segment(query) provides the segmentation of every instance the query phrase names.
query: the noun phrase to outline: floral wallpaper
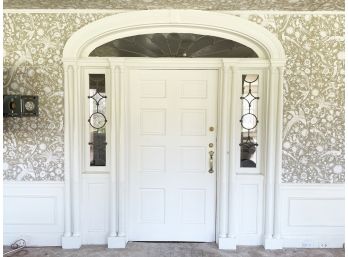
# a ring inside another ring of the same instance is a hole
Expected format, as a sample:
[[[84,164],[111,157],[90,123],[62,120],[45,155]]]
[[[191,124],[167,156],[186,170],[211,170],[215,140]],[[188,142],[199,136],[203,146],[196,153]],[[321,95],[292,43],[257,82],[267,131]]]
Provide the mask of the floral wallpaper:
[[[331,10],[340,10],[344,11],[344,0],[309,0],[241,0],[237,1],[233,0],[223,0],[219,1],[213,0],[116,0],[99,0],[95,1],[81,0],[62,0],[58,1],[48,0],[33,0],[29,1],[17,0],[4,0],[4,8],[7,9],[11,8],[32,9],[105,9],[124,9],[128,10],[135,9],[141,10],[146,9],[188,9],[211,10],[294,10],[298,11]]]
[[[281,179],[283,183],[343,183],[345,166],[344,161],[344,15],[295,14],[281,15],[246,15],[241,16],[265,27],[277,36],[284,46],[288,58],[285,71],[284,92],[283,167]],[[40,96],[40,116],[33,118],[4,118],[4,171],[3,175],[5,180],[27,180],[60,181],[64,180],[63,151],[64,136],[63,125],[64,116],[63,107],[63,73],[61,57],[65,43],[72,33],[86,24],[111,14],[81,14],[74,13],[50,14],[4,13],[4,94],[35,94]]]

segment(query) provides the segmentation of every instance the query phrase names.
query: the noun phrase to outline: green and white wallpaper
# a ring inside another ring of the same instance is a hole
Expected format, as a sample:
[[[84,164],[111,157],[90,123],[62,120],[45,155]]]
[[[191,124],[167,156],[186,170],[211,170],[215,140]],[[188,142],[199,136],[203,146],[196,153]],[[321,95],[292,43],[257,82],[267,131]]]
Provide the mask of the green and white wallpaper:
[[[276,35],[284,46],[288,60],[286,65],[284,86],[283,160],[282,183],[343,183],[345,178],[344,149],[344,14],[290,14],[246,15],[244,12],[243,17],[263,26]],[[40,116],[29,118],[4,118],[4,180],[29,181],[64,181],[64,128],[62,52],[67,39],[78,29],[91,22],[111,14],[95,13],[31,13],[4,13],[4,94],[34,94],[40,96]]]

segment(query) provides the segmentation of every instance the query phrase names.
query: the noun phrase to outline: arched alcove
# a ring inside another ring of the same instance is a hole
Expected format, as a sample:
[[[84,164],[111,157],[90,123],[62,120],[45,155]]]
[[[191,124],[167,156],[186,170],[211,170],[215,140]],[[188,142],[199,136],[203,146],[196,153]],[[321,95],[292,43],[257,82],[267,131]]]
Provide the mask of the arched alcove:
[[[235,174],[229,170],[229,163],[235,161],[228,156],[230,149],[226,141],[230,130],[229,118],[229,108],[241,103],[228,103],[228,97],[232,94],[228,83],[238,80],[235,67],[241,63],[241,59],[235,58],[242,52],[251,58],[249,63],[257,65],[264,71],[263,82],[267,89],[267,94],[264,98],[266,128],[263,135],[264,139],[266,158],[264,170],[265,180],[265,194],[264,243],[266,248],[280,248],[279,214],[276,210],[278,191],[278,177],[281,167],[281,133],[283,68],[285,64],[285,53],[278,39],[271,33],[261,26],[239,17],[215,12],[184,10],[154,10],[127,12],[109,16],[88,24],[73,34],[68,40],[63,52],[63,57],[65,76],[65,123],[65,231],[62,241],[63,248],[79,248],[81,244],[80,211],[82,157],[80,145],[83,139],[81,133],[81,91],[83,87],[82,71],[87,63],[90,67],[97,68],[101,65],[108,65],[108,70],[111,74],[110,80],[114,87],[111,87],[112,94],[121,96],[117,100],[112,102],[112,115],[120,121],[114,129],[115,133],[111,135],[111,141],[116,142],[116,134],[118,139],[122,139],[127,128],[124,124],[126,119],[124,109],[126,98],[121,98],[126,94],[124,68],[125,58],[113,47],[126,39],[136,40],[141,35],[162,35],[166,38],[170,35],[203,35],[214,44],[219,41],[243,51],[234,52],[236,56],[223,56],[218,60],[207,62],[211,66],[221,65],[216,69],[221,71],[221,108],[219,112],[220,130],[223,134],[219,150],[221,154],[220,167],[222,171],[217,178],[218,195],[217,240],[220,248],[233,249],[237,245],[236,197]],[[123,140],[118,148],[111,143],[112,151],[119,154],[111,164],[110,182],[110,199],[109,203],[110,213],[110,227],[108,241],[109,247],[125,247],[127,241],[126,210],[127,190],[126,155],[125,151],[127,142]],[[182,59],[188,61],[195,58],[163,58],[168,63],[179,64],[175,60]],[[105,46],[108,48],[105,54],[95,53]],[[148,40],[149,36],[141,36],[141,40]],[[245,62],[241,70],[248,70]],[[198,63],[199,67],[207,67]],[[184,62],[181,67],[186,67]],[[154,57],[150,54],[144,55]]]

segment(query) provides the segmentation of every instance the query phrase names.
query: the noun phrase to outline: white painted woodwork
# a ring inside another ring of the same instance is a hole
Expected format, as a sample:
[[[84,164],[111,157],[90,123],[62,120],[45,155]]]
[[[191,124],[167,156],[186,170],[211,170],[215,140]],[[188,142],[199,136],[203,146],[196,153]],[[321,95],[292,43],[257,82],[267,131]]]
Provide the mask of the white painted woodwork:
[[[279,60],[285,59],[284,49],[279,41],[274,35],[261,26],[247,20],[232,15],[208,11],[186,10],[148,10],[144,11],[138,11],[126,12],[109,16],[91,23],[79,30],[75,32],[67,42],[63,52],[64,59],[86,57],[97,47],[118,38],[131,36],[139,34],[154,33],[169,33],[173,32],[184,33],[195,33],[205,35],[211,35],[236,41],[249,47],[255,51],[260,58]],[[248,31],[253,31],[252,36]]]
[[[280,186],[280,225],[281,237],[284,247],[317,248],[338,248],[342,247],[345,240],[344,233],[345,228],[344,205],[344,184],[328,185],[319,184],[311,185],[281,184]]]
[[[317,184],[313,185],[300,185],[282,184],[280,188],[280,211],[281,239],[283,247],[315,248],[319,247],[336,248],[341,248],[344,241],[344,185],[340,184],[332,185]],[[29,246],[60,246],[64,228],[64,184],[60,182],[4,182],[4,245],[8,245],[19,238],[24,238]],[[255,195],[258,190],[262,190],[263,182],[262,176],[246,175],[248,176],[238,175],[236,178],[239,198],[238,207],[238,223],[243,224],[237,234],[237,245],[259,245],[263,243],[263,198],[260,194]],[[108,201],[108,176],[104,174],[94,175],[86,173],[83,177],[83,189],[87,184],[92,183],[92,192],[97,194],[90,198],[83,194],[82,214],[92,217],[95,212],[100,213],[95,215],[96,220],[92,222],[91,228],[106,228],[105,234],[99,233],[98,237],[92,240],[106,240],[107,233],[108,209],[94,210],[97,206],[103,206],[98,200],[105,199],[104,203]],[[119,247],[126,245],[117,236],[115,241]],[[24,213],[22,208],[18,208],[18,203],[30,207]],[[82,218],[82,238],[85,238],[84,229],[86,227]],[[89,235],[96,237],[97,233]],[[85,209],[85,205],[91,209]]]
[[[237,175],[235,179],[236,181],[236,192],[238,196],[237,201],[236,207],[237,245],[261,245],[263,242],[263,220],[264,216],[263,207],[264,206],[263,202],[264,200],[263,195],[264,177],[261,175]]]
[[[3,194],[4,206],[3,218],[4,240],[4,245],[9,245],[20,238],[25,239],[28,246],[57,246],[61,245],[61,237],[64,231],[64,183],[60,182],[5,182]]]
[[[84,174],[82,178],[82,207],[81,205],[82,213],[82,244],[106,244],[109,231],[109,200],[110,196],[109,191],[109,175],[105,174],[101,175],[89,174]]]
[[[129,70],[130,108],[130,147],[129,158],[130,183],[129,214],[129,241],[198,241],[208,242],[215,241],[216,172],[209,174],[209,150],[216,151],[217,90],[219,74],[217,70],[171,70]],[[214,143],[213,149],[208,147],[209,143]],[[214,127],[214,131],[209,131],[210,127]],[[216,171],[216,164],[214,160],[214,168]]]
[[[228,81],[238,81],[238,69],[259,70],[263,68],[267,71],[271,68],[283,67],[285,63],[285,56],[283,48],[275,36],[262,27],[239,17],[220,13],[188,10],[152,10],[129,12],[109,16],[89,24],[73,34],[67,42],[63,52],[63,58],[66,75],[73,76],[73,82],[64,87],[73,87],[66,92],[66,109],[71,110],[70,118],[65,120],[65,130],[69,134],[65,138],[65,144],[69,146],[69,155],[65,155],[65,163],[71,164],[70,171],[71,179],[66,182],[66,215],[67,220],[63,242],[68,248],[79,247],[78,243],[80,230],[78,217],[80,207],[78,203],[81,184],[81,173],[85,172],[80,163],[86,163],[77,142],[83,143],[80,132],[85,124],[85,119],[77,120],[81,106],[76,107],[81,83],[81,71],[86,67],[111,70],[111,84],[116,87],[110,91],[116,102],[110,101],[114,109],[110,116],[119,124],[110,126],[110,133],[115,133],[109,140],[117,145],[110,148],[111,155],[110,170],[102,171],[110,174],[110,231],[108,241],[109,247],[125,247],[129,233],[129,215],[127,211],[132,203],[128,201],[130,167],[129,142],[130,137],[128,123],[130,115],[128,107],[130,99],[127,70],[131,68],[152,69],[216,69],[220,71],[217,99],[218,105],[217,121],[218,127],[217,134],[216,157],[217,195],[216,240],[221,248],[235,249],[237,237],[237,214],[236,210],[238,195],[236,188],[236,169],[230,166],[237,147],[231,136],[231,125],[235,122],[230,108],[239,96],[230,96]],[[175,32],[204,34],[233,40],[252,48],[258,55],[259,59],[181,59],[163,58],[159,59],[141,58],[93,58],[87,56],[95,47],[112,40],[123,37],[156,32],[161,33]],[[267,95],[275,88],[281,88],[282,75],[271,72],[264,79],[264,92],[267,96],[262,103],[264,122],[269,125],[261,132],[265,149],[265,162],[254,175],[261,174],[265,175],[267,193],[265,197],[267,213],[271,213],[266,222],[267,241],[279,236],[279,226],[274,223],[279,221],[273,202],[279,192],[278,181],[275,177],[281,166],[281,157],[276,154],[281,145],[281,120],[278,116],[270,119],[268,110],[272,110],[281,104],[282,92]],[[154,117],[154,123],[143,123],[143,131],[150,137],[160,137],[167,128],[160,124],[165,114],[158,109],[156,114],[148,111],[144,116],[149,115]],[[144,98],[150,96],[154,99],[161,99],[165,93],[162,87],[154,93],[150,86],[143,91]],[[159,162],[156,166],[146,162],[143,168],[153,173],[161,173],[164,164]],[[193,92],[199,100],[205,93],[194,93],[202,86],[198,84],[183,94],[192,97]],[[161,154],[161,148],[144,149],[144,155]],[[183,129],[186,134],[196,134],[201,132],[198,128],[192,129],[187,127]],[[192,113],[185,116],[187,123],[192,120]],[[66,72],[70,64],[75,72]],[[228,74],[231,68],[235,77]],[[199,113],[195,112],[195,117],[199,117]],[[185,168],[191,170],[192,165]],[[79,165],[74,164],[78,159]],[[248,31],[253,31],[252,36]],[[235,129],[233,135],[237,134]]]
[[[64,105],[65,115],[64,122],[65,182],[4,182],[4,244],[8,245],[18,238],[24,238],[29,246],[61,245],[65,248],[79,248],[82,242],[108,243],[110,248],[124,248],[130,235],[129,223],[133,214],[128,212],[134,206],[130,200],[128,175],[132,176],[129,149],[130,130],[128,126],[131,115],[129,108],[130,99],[128,70],[145,69],[192,69],[219,70],[219,81],[216,98],[217,110],[216,181],[217,188],[216,209],[216,240],[222,249],[234,249],[236,245],[254,245],[263,244],[265,248],[298,247],[342,247],[344,240],[344,221],[342,216],[344,205],[344,185],[296,185],[280,184],[281,165],[282,113],[282,89],[285,54],[282,46],[275,36],[261,26],[241,18],[224,13],[187,10],[146,10],[120,13],[106,17],[89,24],[73,34],[68,40],[63,52],[64,72]],[[94,48],[114,39],[140,34],[170,32],[204,34],[233,40],[250,47],[259,55],[259,59],[183,59],[162,58],[158,59],[142,58],[93,58],[87,56]],[[84,77],[88,72],[86,68],[110,74],[109,104],[110,112],[109,142],[110,166],[104,169],[86,169],[86,118],[82,115],[86,101]],[[259,72],[263,77],[263,95],[260,99],[260,136],[262,151],[257,161],[264,161],[255,172],[236,168],[239,154],[238,137],[239,94],[235,92],[240,82],[239,75],[244,72],[250,73]],[[180,217],[184,224],[200,225],[203,219],[202,199],[207,196],[201,189],[187,187],[177,195],[186,211]],[[145,208],[141,217],[144,222],[163,222],[166,214],[159,211],[165,204],[165,186],[143,189],[143,204],[147,206],[154,205],[154,211]],[[146,174],[163,174],[168,160],[162,157],[164,149],[162,145],[153,145],[143,151],[145,160],[150,160],[155,153],[162,161],[144,162],[142,168]],[[143,129],[147,137],[162,137],[170,127],[161,125],[161,119],[167,116],[157,106],[144,113],[154,119],[155,123],[144,123]],[[195,153],[185,148],[178,156],[184,160],[183,170],[192,175],[200,174],[199,147]],[[161,101],[168,93],[161,82],[147,84],[141,92],[143,99]],[[201,100],[206,96],[201,83],[191,83],[192,87],[184,89],[181,93],[184,99]],[[187,123],[201,119],[204,112],[185,113],[183,119]],[[183,130],[187,137],[202,133],[198,126],[193,128],[185,126]],[[32,207],[25,216],[18,204]],[[188,154],[195,156],[190,164],[185,158]],[[149,228],[148,235],[152,234]]]

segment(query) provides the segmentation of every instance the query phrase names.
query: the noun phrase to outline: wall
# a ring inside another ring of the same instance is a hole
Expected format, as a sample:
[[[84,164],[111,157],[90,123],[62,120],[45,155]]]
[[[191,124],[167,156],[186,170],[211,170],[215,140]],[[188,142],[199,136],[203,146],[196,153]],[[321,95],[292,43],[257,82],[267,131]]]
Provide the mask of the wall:
[[[285,247],[341,247],[344,240],[344,221],[343,216],[344,184],[344,14],[264,14],[260,15],[240,13],[240,16],[262,25],[276,35],[284,46],[288,60],[286,65],[284,86],[283,163],[280,192],[281,231]],[[64,169],[63,162],[64,117],[63,108],[63,72],[61,58],[65,43],[72,33],[87,24],[110,14],[106,13],[4,13],[4,94],[35,94],[40,96],[40,116],[32,118],[4,118],[4,157],[5,203],[7,207],[4,224],[6,245],[19,236],[25,238],[29,245],[60,245],[60,238],[64,230],[62,219]],[[240,179],[238,186],[241,196],[238,221],[247,225],[239,228],[239,244],[262,244],[263,200],[259,193],[263,186],[262,181],[247,181]],[[101,241],[105,240],[107,214],[106,202],[98,202],[94,196],[98,194],[98,199],[107,199],[108,191],[102,185],[107,183],[107,179],[96,181],[84,181],[84,204],[99,204],[97,213],[85,210],[85,213],[93,213],[93,217],[86,216],[87,223],[84,243],[96,241],[95,227],[97,226]],[[27,215],[23,216],[19,205],[34,206]],[[305,214],[302,208],[307,208]]]
[[[285,71],[284,94],[283,166],[281,180],[285,183],[344,183],[344,32],[344,15],[325,15],[305,14],[277,15],[273,14],[263,15],[243,15],[242,16],[265,27],[277,36],[284,46],[288,60]],[[63,152],[63,74],[61,58],[65,43],[72,33],[88,23],[110,14],[79,14],[75,13],[49,14],[7,13],[4,17],[4,94],[37,94],[40,98],[40,116],[36,118],[5,118],[4,123],[4,179],[22,181],[64,181]]]

